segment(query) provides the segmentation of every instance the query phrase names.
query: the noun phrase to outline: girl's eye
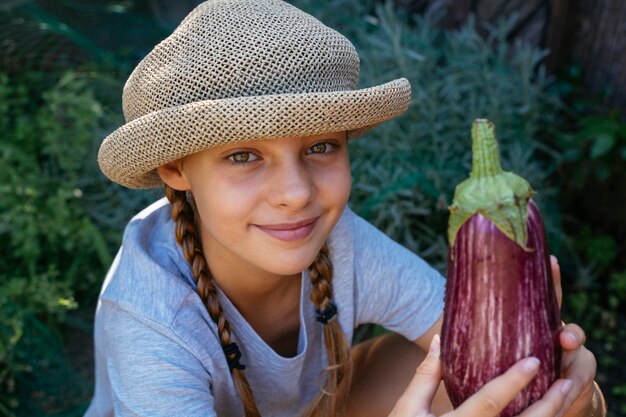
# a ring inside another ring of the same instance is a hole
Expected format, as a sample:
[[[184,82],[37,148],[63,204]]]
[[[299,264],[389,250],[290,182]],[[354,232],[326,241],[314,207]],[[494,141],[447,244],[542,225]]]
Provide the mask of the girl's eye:
[[[258,159],[258,157],[252,153],[250,152],[236,152],[228,157],[229,160],[234,163],[244,163],[251,162]]]
[[[314,144],[310,147],[307,153],[312,154],[323,154],[327,153],[331,151],[334,145],[331,144],[326,142],[322,142]]]

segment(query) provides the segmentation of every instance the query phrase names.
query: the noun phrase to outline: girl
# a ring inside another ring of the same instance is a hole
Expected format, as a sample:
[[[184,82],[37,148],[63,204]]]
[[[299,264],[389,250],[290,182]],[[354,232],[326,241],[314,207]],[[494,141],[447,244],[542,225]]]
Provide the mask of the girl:
[[[494,416],[531,380],[538,367],[534,358],[521,361],[454,411],[439,384],[438,341],[443,305],[444,279],[420,259],[356,216],[347,206],[351,182],[347,142],[406,110],[410,101],[410,87],[405,78],[357,91],[359,59],[350,41],[312,17],[279,0],[211,0],[196,8],[171,36],[158,45],[134,70],[124,88],[123,105],[127,123],[103,140],[99,154],[100,167],[111,180],[131,188],[165,187],[165,198],[133,217],[126,229],[121,248],[104,283],[95,319],[96,390],[87,416],[242,416],[429,415],[431,411],[450,416]],[[596,362],[583,346],[584,332],[572,324],[563,331],[564,375],[524,416],[589,416]],[[360,323],[378,323],[398,333],[350,347],[353,330]]]

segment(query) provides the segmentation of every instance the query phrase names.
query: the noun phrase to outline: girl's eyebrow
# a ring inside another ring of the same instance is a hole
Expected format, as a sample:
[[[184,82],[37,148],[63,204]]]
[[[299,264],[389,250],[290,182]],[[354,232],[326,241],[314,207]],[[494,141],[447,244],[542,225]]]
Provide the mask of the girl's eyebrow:
[[[259,147],[258,146],[254,146],[248,143],[237,143],[239,144],[226,145],[226,148],[219,152],[219,155],[227,155],[232,153],[242,151],[240,152],[251,151],[258,151]]]

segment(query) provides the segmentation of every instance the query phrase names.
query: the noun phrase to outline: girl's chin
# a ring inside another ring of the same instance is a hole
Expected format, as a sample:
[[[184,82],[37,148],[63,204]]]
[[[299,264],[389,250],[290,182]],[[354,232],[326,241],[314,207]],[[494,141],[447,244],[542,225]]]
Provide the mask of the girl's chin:
[[[288,276],[298,275],[298,276],[312,264],[317,256],[317,252],[311,256],[302,257],[302,258],[298,260],[294,260],[292,256],[282,262],[281,263],[279,259],[275,259],[272,265],[267,265],[266,269],[267,271],[277,275]]]
[[[271,268],[269,272],[281,276],[289,277],[296,276],[300,276],[302,272],[308,268],[311,265],[312,261],[308,263],[301,266],[297,266],[285,268],[284,266],[275,268]]]

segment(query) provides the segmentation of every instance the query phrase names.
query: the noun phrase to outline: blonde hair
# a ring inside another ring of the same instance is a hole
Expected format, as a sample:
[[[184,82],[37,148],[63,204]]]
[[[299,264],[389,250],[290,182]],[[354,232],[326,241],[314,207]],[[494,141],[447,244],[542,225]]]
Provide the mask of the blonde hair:
[[[195,210],[185,191],[178,191],[166,185],[165,194],[172,206],[171,215],[175,223],[175,238],[192,270],[193,277],[197,284],[197,290],[210,316],[217,325],[220,342],[226,353],[229,363],[238,359],[228,348],[232,343],[230,325],[219,302],[216,284],[212,276],[203,253],[201,240],[198,233]],[[323,325],[324,338],[329,362],[325,384],[318,395],[308,404],[303,415],[309,417],[342,416],[349,391],[351,371],[350,347],[336,318]],[[333,293],[332,288],[333,269],[329,257],[327,245],[325,243],[314,261],[308,269],[312,285],[310,297],[317,310],[324,311],[331,306]],[[261,417],[252,390],[243,370],[237,367],[232,367],[232,377],[242,400],[246,417]]]

